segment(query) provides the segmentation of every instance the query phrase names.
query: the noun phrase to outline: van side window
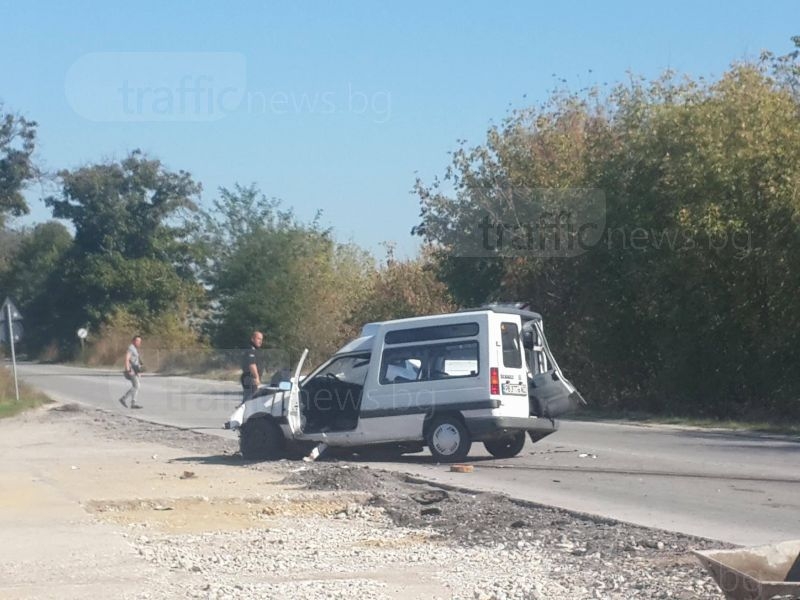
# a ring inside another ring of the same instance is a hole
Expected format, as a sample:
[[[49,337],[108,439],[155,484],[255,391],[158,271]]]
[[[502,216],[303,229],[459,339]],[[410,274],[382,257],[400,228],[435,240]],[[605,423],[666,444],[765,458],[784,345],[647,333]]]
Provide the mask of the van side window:
[[[516,323],[504,322],[501,325],[501,334],[503,361],[504,368],[522,368],[522,355],[520,345],[520,340],[519,331]]]
[[[478,342],[464,342],[459,343],[432,347],[429,354],[430,362],[429,379],[440,379],[458,377],[474,377],[479,374],[478,353]]]
[[[479,375],[479,347],[477,342],[459,342],[447,344],[421,345],[407,347],[386,349],[382,356],[379,380],[381,384],[404,383],[414,381],[425,381],[464,377],[475,377]]]
[[[406,347],[393,349],[385,350],[382,356],[382,361],[380,371],[380,384],[398,383],[422,380],[422,366],[426,359],[426,348],[422,347]]]
[[[475,322],[469,322],[467,323],[461,323],[396,330],[387,332],[385,336],[385,342],[387,345],[394,344],[409,343],[433,340],[450,339],[476,336],[479,332],[479,325]]]

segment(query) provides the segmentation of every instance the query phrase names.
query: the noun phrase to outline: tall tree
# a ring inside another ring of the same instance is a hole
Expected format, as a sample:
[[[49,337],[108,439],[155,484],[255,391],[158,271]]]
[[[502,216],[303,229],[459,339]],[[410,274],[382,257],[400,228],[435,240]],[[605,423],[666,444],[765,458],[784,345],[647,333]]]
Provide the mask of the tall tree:
[[[53,328],[57,323],[56,318],[62,311],[62,306],[65,301],[59,294],[64,259],[72,244],[72,236],[65,226],[55,220],[37,225],[31,230],[23,230],[17,233],[20,240],[7,270],[0,279],[0,288],[16,299],[25,318],[26,333],[21,343],[25,350],[36,353],[53,340],[51,336]]]
[[[144,328],[166,312],[184,313],[203,293],[194,276],[189,240],[191,216],[197,209],[195,201],[202,187],[187,172],[166,170],[161,162],[136,151],[121,161],[98,164],[59,173],[63,188],[60,197],[49,197],[44,202],[53,209],[54,217],[71,221],[75,229],[74,242],[63,263],[61,297],[71,299],[59,320],[62,338],[82,324],[99,325],[121,310],[129,314]]]
[[[39,296],[49,294],[51,290],[47,289],[47,281],[54,272],[61,268],[61,259],[72,244],[72,237],[64,224],[53,221],[36,225],[33,229],[21,232],[19,245],[14,254],[14,258],[4,283],[9,292],[24,306]]]
[[[456,306],[445,284],[437,278],[435,256],[431,255],[430,249],[424,249],[422,256],[412,259],[402,260],[395,258],[393,248],[389,246],[384,263],[370,273],[365,282],[365,293],[355,307],[350,319],[354,330],[358,331],[363,323],[451,312]]]
[[[236,348],[245,343],[253,329],[262,328],[267,334],[267,344],[284,352],[287,360],[295,359],[305,346],[312,351],[311,361],[317,360],[332,352],[347,334],[345,323],[355,300],[362,292],[369,259],[364,252],[351,245],[335,243],[329,230],[321,228],[317,220],[302,224],[290,211],[282,210],[278,201],[266,197],[254,186],[236,186],[233,190],[223,189],[206,219],[206,245],[213,250],[209,257],[206,279],[212,291],[217,311],[213,329],[213,339],[219,347]]]
[[[36,132],[37,123],[15,114],[5,112],[2,102],[0,105],[0,228],[4,225],[7,215],[20,216],[28,213],[29,209],[22,193],[25,184],[36,176],[36,169],[33,163],[32,156],[35,148]]]

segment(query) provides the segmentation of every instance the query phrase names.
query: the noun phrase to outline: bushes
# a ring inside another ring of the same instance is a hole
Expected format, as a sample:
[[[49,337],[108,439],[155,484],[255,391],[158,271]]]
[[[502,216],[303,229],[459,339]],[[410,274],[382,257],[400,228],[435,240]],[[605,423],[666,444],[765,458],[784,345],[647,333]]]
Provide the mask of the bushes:
[[[138,334],[143,336],[142,357],[147,370],[157,372],[168,366],[175,368],[184,364],[188,370],[190,365],[189,357],[203,355],[208,348],[208,343],[198,339],[197,334],[186,325],[181,323],[177,314],[167,313],[152,320],[144,322],[123,310],[119,310],[107,319],[95,334],[91,332],[87,341],[84,359],[86,364],[92,366],[123,366],[125,354],[133,336]]]
[[[459,302],[471,304],[488,300],[527,300],[545,316],[551,344],[565,369],[591,402],[603,407],[722,417],[800,418],[800,308],[795,295],[800,286],[800,107],[790,88],[770,76],[766,65],[737,65],[715,82],[663,79],[617,87],[607,98],[555,95],[545,106],[516,113],[489,134],[485,145],[456,151],[449,181],[457,192],[451,196],[436,186],[419,186],[423,218],[416,231],[441,249],[440,273]],[[542,227],[538,218],[528,224],[537,240],[549,244],[574,242],[578,225],[596,225],[604,234],[576,253],[542,252],[539,244],[475,258],[467,239],[485,216],[500,224],[517,223],[527,215],[541,216],[566,214],[574,228]],[[606,200],[601,214],[582,213],[565,200],[569,189],[598,189]],[[544,187],[560,193],[539,192]]]

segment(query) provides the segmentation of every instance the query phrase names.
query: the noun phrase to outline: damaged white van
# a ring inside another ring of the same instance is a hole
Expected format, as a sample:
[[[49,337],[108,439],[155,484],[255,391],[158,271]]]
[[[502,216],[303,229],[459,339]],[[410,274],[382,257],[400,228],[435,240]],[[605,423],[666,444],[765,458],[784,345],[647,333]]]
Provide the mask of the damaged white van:
[[[399,453],[421,451],[426,445],[436,461],[449,462],[465,459],[474,441],[481,441],[492,456],[505,458],[515,456],[522,450],[527,434],[534,443],[558,429],[555,418],[577,407],[584,400],[562,373],[547,345],[540,314],[510,306],[494,306],[448,314],[394,320],[365,325],[361,334],[301,380],[305,351],[290,382],[281,383],[280,389],[266,387],[237,409],[224,427],[239,431],[241,455],[249,459],[280,457],[287,442],[324,443],[332,447],[374,447]]]

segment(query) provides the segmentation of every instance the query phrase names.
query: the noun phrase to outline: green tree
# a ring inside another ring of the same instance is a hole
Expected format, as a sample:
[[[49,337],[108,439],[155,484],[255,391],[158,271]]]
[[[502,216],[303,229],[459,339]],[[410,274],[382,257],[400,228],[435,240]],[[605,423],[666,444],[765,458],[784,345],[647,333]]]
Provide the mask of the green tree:
[[[281,210],[279,201],[265,197],[255,186],[236,186],[233,190],[221,189],[212,211],[206,216],[205,247],[211,249],[205,278],[212,291],[217,311],[213,323],[213,340],[217,346],[229,348],[241,347],[255,328],[266,330],[268,346],[284,350],[292,360],[307,346],[312,352],[311,363],[334,351],[347,334],[345,323],[354,303],[362,292],[368,257],[355,246],[335,243],[329,230],[321,228],[317,219],[308,224],[298,221],[290,211]]]
[[[64,258],[72,244],[72,237],[68,230],[60,223],[52,221],[35,226],[31,231],[24,230],[19,233],[20,242],[0,283],[0,287],[17,300],[21,311],[25,316],[26,335],[23,339],[23,348],[37,350],[51,341],[50,332],[54,324],[53,316],[60,313],[63,300],[57,293],[61,283],[61,270]]]
[[[0,228],[5,224],[6,215],[20,216],[28,213],[28,207],[22,193],[25,184],[36,176],[37,172],[32,160],[32,155],[35,149],[36,131],[37,123],[15,114],[5,112],[0,102]]]
[[[13,256],[13,262],[4,283],[23,306],[38,296],[48,293],[46,282],[60,266],[62,257],[72,244],[72,236],[63,224],[53,221],[36,225],[31,231],[22,231],[20,244]]]
[[[0,284],[5,274],[10,267],[14,255],[22,239],[22,235],[19,231],[5,227],[0,227]]]
[[[166,313],[176,313],[186,324],[191,310],[202,298],[202,290],[195,278],[195,256],[189,240],[192,232],[192,216],[197,210],[195,200],[201,188],[186,171],[167,171],[158,160],[150,159],[137,151],[120,161],[88,166],[71,171],[61,171],[62,192],[59,197],[48,197],[44,202],[53,209],[53,217],[71,220],[75,229],[74,241],[62,264],[59,297],[70,300],[59,314],[57,332],[60,339],[69,341],[75,328],[83,325],[98,326],[121,311],[132,316],[144,331]]]
[[[394,257],[393,247],[389,246],[385,262],[370,273],[366,280],[365,293],[350,318],[354,334],[364,323],[424,315],[449,313],[456,308],[447,288],[437,277],[435,259],[429,250],[424,250],[422,256],[414,259],[399,260]]]
[[[794,297],[800,278],[800,132],[797,97],[788,77],[776,77],[774,62],[735,65],[717,81],[680,79],[670,74],[652,82],[637,80],[616,87],[608,96],[557,94],[541,107],[515,112],[500,126],[490,130],[485,145],[459,149],[444,181],[456,191],[448,194],[443,184],[419,185],[422,219],[415,231],[434,245],[441,256],[440,274],[461,303],[489,300],[528,300],[546,315],[551,338],[565,366],[591,398],[603,405],[728,416],[761,412],[761,416],[799,414],[800,379],[791,366],[800,358],[800,307]],[[535,251],[470,258],[464,240],[486,213],[499,222],[512,222],[520,216],[558,211],[560,194],[520,193],[540,189],[600,189],[605,197],[604,236],[584,253],[551,257]],[[782,59],[780,66],[784,75],[797,67]]]

